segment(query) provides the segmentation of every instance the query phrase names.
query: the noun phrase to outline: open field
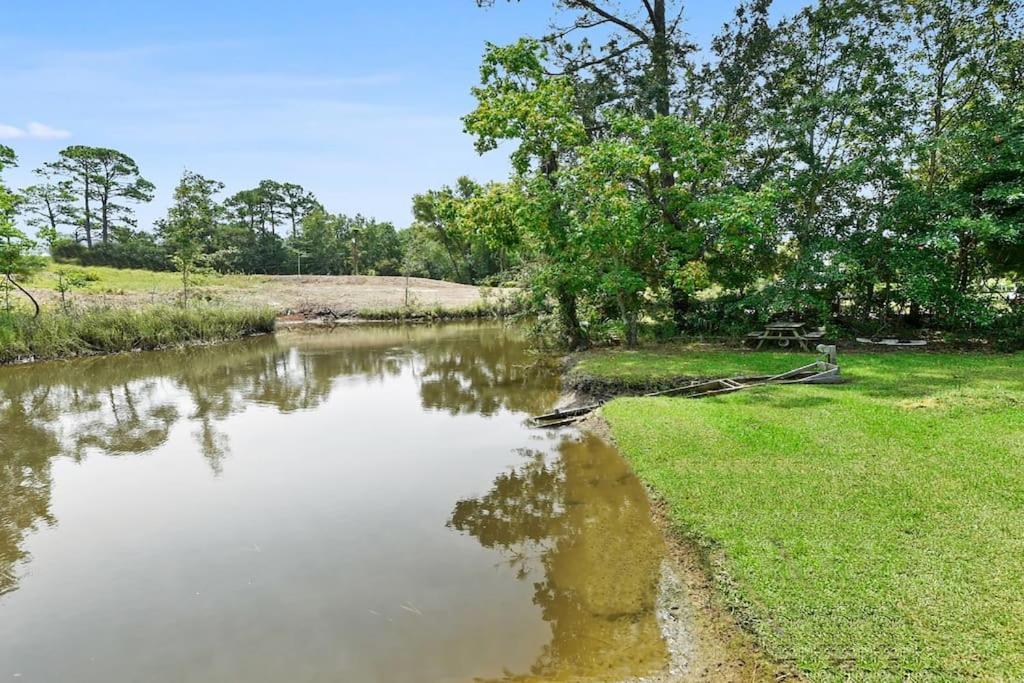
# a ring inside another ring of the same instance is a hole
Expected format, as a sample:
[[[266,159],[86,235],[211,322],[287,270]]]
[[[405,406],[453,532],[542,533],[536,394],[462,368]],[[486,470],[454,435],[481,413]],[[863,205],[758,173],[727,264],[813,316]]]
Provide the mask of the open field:
[[[206,300],[245,307],[266,306],[283,315],[323,314],[341,317],[358,315],[363,311],[385,311],[408,306],[415,309],[468,309],[506,297],[508,290],[487,290],[474,286],[420,278],[406,278],[398,276],[310,276],[224,275],[213,274],[201,276],[195,295]],[[180,276],[176,273],[100,267],[78,268],[91,278],[84,288],[73,291],[70,295],[77,303],[133,306],[151,303],[168,303],[176,300],[180,291]],[[35,276],[27,288],[46,302],[55,302],[58,298],[54,268],[52,264],[48,270]]]
[[[1024,677],[1024,437],[1024,354],[851,353],[839,357],[849,384],[837,386],[773,386],[710,399],[619,398],[602,410],[618,443],[638,474],[665,503],[673,530],[701,546],[720,592],[772,658],[791,664],[812,679],[944,680],[968,677],[1015,681]],[[677,347],[636,353],[603,352],[584,358],[581,371],[640,382],[651,377],[749,374],[797,366],[810,354],[722,352],[681,354]]]

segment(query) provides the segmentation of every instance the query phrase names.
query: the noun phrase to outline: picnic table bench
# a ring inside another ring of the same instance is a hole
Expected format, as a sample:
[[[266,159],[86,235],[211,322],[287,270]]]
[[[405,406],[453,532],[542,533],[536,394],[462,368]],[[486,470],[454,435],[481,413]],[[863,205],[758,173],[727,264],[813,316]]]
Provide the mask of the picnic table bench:
[[[805,323],[789,321],[780,321],[766,324],[764,330],[751,332],[746,335],[748,341],[757,341],[756,349],[760,349],[766,341],[775,342],[779,347],[786,348],[795,342],[804,350],[810,350],[808,344],[820,341],[824,336],[824,328],[819,328],[812,330],[807,329]]]

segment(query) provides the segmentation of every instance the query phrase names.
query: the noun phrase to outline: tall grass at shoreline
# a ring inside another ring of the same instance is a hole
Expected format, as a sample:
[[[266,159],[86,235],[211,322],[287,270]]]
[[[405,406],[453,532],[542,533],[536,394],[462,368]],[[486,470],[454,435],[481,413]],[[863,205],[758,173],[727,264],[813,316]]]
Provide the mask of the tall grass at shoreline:
[[[503,300],[491,301],[487,300],[459,307],[444,306],[439,304],[431,306],[410,306],[371,308],[360,309],[357,314],[358,318],[368,321],[414,321],[419,320],[432,321],[501,318],[519,314],[523,308],[515,302]]]
[[[39,360],[140,350],[150,350],[181,345],[224,341],[255,334],[273,332],[275,323],[275,314],[271,309],[206,306],[184,308],[167,305],[155,305],[137,308],[117,307],[90,307],[67,314],[55,308],[46,309],[35,319],[26,311],[0,312],[0,365],[27,360]]]

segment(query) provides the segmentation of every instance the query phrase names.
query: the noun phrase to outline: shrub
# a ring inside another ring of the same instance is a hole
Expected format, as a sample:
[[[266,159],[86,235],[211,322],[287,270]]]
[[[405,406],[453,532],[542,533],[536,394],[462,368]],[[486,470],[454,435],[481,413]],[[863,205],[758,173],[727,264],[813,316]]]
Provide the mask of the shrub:
[[[51,254],[56,262],[72,262],[84,266],[106,266],[118,268],[130,268],[161,271],[173,270],[167,249],[147,236],[139,236],[123,242],[112,242],[95,244],[91,249],[79,243],[67,241],[55,244]]]

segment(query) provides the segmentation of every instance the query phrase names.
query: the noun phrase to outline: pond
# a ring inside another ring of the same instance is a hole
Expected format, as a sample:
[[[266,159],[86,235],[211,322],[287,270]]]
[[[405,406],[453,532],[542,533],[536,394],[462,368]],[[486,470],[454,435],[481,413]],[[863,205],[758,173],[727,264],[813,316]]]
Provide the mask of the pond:
[[[623,678],[660,669],[667,656],[654,612],[664,547],[641,486],[616,451],[596,437],[569,428],[551,432],[528,429],[526,416],[551,408],[559,395],[559,377],[552,364],[529,352],[521,332],[498,325],[360,326],[328,331],[294,331],[220,346],[4,368],[0,372],[0,677],[29,681],[431,681]]]

